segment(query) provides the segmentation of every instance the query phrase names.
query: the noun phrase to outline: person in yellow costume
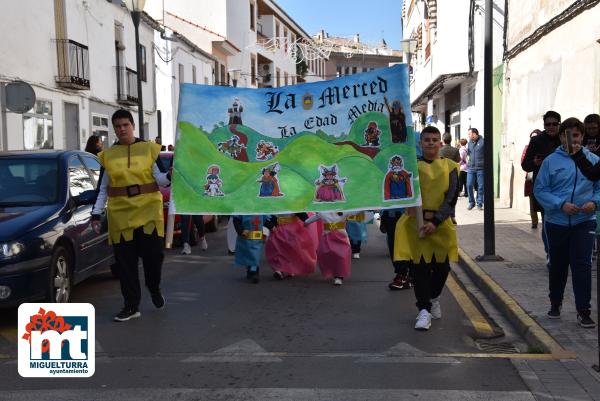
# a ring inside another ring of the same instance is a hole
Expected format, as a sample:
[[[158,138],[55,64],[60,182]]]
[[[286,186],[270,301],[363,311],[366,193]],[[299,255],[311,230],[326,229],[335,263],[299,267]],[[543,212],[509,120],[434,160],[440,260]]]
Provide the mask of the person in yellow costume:
[[[102,167],[99,182],[97,199],[92,212],[92,227],[96,232],[100,232],[100,216],[106,206],[108,220],[109,242],[113,246],[124,303],[123,308],[113,319],[120,322],[141,316],[139,309],[141,294],[137,259],[142,258],[146,285],[150,293],[153,304],[160,309],[164,307],[165,300],[160,288],[161,274],[163,258],[163,242],[164,232],[162,196],[159,190],[159,185],[166,186],[170,184],[170,172],[162,174],[159,154],[162,145],[137,139],[134,135],[135,124],[132,115],[128,110],[116,110],[112,117],[112,123],[118,142],[98,155]]]
[[[416,330],[429,330],[432,320],[441,318],[441,310],[439,298],[450,270],[450,262],[458,261],[458,248],[455,224],[452,221],[458,194],[459,165],[454,161],[438,156],[441,145],[441,133],[436,127],[428,126],[423,129],[420,140],[423,156],[418,162],[418,167],[422,201],[422,210],[424,223],[420,230],[417,227],[416,208],[409,208],[397,222],[394,249],[394,261],[408,264],[419,311],[415,325]]]

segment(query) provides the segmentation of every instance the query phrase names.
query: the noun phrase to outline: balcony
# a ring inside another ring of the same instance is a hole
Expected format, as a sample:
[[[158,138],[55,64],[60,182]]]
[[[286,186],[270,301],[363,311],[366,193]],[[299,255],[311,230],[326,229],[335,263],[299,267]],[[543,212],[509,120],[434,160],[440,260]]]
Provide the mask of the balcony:
[[[117,102],[124,105],[137,105],[138,101],[137,78],[137,72],[125,67],[116,67],[117,79]]]
[[[57,49],[58,75],[54,78],[59,86],[71,89],[84,90],[90,89],[89,68],[89,58],[88,47],[72,40],[64,39],[56,39]]]

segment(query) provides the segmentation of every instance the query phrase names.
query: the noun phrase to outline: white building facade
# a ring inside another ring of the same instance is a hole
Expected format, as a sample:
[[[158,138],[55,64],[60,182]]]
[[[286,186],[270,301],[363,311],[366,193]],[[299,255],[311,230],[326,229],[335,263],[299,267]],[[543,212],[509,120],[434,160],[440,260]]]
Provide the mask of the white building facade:
[[[129,11],[121,4],[103,1],[56,0],[52,1],[23,0],[3,4],[0,34],[4,39],[0,44],[0,82],[7,83],[20,80],[31,85],[36,95],[36,104],[30,111],[22,115],[5,111],[3,106],[1,130],[2,148],[6,150],[51,148],[58,149],[82,149],[91,134],[101,135],[108,144],[115,140],[110,121],[111,114],[120,107],[132,110],[137,127],[137,74],[141,72],[146,139],[158,131],[154,71],[154,23],[148,18],[143,18],[139,30],[144,63],[141,71],[137,71],[133,22]]]
[[[524,147],[529,143],[529,133],[535,129],[543,130],[542,115],[550,109],[560,113],[563,120],[570,117],[576,117],[583,120],[587,114],[600,113],[600,22],[600,4],[596,1],[555,0],[542,2],[535,0],[510,0],[508,9],[507,46],[504,88],[504,132],[502,143],[503,176],[500,195],[502,202],[525,211],[529,212],[529,199],[523,196],[525,174],[520,167],[520,160]]]
[[[164,3],[160,0],[147,0],[146,11],[166,27],[185,35],[197,46],[215,57],[215,85],[232,85],[235,78],[237,86],[253,88],[264,87],[275,87],[319,80],[325,74],[321,63],[307,61],[308,69],[304,75],[298,74],[296,60],[289,57],[289,52],[293,43],[300,37],[312,42],[311,37],[272,0],[171,0]]]
[[[403,27],[404,39],[414,39],[416,46],[414,53],[410,55],[411,74],[410,87],[410,95],[415,127],[419,131],[424,125],[435,125],[442,132],[450,132],[454,139],[465,138],[470,127],[477,127],[484,136],[483,127],[483,86],[484,24],[485,0],[405,0],[403,8]],[[502,64],[504,1],[494,0],[493,18],[494,22],[494,67]],[[407,61],[409,55],[405,54]]]

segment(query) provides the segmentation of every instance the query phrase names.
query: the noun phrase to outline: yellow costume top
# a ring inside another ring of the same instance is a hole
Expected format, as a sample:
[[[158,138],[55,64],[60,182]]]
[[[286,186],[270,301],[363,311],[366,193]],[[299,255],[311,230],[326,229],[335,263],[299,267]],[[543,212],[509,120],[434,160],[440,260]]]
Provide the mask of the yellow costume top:
[[[418,265],[422,257],[426,263],[430,263],[434,254],[437,263],[443,263],[447,258],[452,262],[458,261],[458,246],[455,225],[449,215],[440,223],[432,234],[420,239],[415,218],[405,213],[398,221],[396,225],[394,248],[394,261],[411,261]],[[435,214],[443,205],[449,190],[456,192],[456,178],[453,182],[454,187],[449,189],[451,173],[455,170],[457,178],[459,171],[459,164],[449,159],[441,158],[430,161],[419,160],[418,167],[422,201],[422,206],[425,220],[431,220]]]
[[[133,238],[133,232],[136,228],[143,227],[144,234],[151,234],[155,229],[160,237],[164,237],[163,206],[161,191],[154,191],[133,196],[109,196],[107,207],[109,238],[109,244],[120,243],[121,237],[130,242]],[[151,142],[139,141],[129,145],[116,144],[97,155],[109,178],[109,187],[118,188],[137,184],[141,185],[155,183],[155,179],[152,172],[152,167],[159,155],[161,146]]]

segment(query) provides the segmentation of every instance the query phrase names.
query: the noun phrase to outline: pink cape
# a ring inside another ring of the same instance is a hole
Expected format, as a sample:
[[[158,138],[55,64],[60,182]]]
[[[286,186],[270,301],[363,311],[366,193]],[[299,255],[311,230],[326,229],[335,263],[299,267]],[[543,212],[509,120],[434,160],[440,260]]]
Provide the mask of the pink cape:
[[[350,276],[351,270],[351,250],[348,238],[345,233],[338,230],[334,230],[326,233],[322,236],[317,251],[317,258],[322,275],[326,278],[337,277],[346,277]]]
[[[305,275],[313,273],[316,268],[316,254],[312,237],[307,228],[305,228],[301,220],[296,220],[295,222],[278,225],[276,229],[272,232],[267,241],[265,247],[265,255],[273,271],[279,271],[295,275]]]
[[[313,246],[315,253],[319,246],[321,236],[323,235],[324,226],[323,225],[323,221],[320,219],[310,224],[306,228],[313,242]],[[314,213],[310,212],[307,214],[310,216],[314,215]]]

